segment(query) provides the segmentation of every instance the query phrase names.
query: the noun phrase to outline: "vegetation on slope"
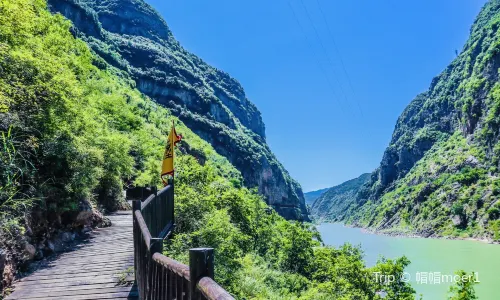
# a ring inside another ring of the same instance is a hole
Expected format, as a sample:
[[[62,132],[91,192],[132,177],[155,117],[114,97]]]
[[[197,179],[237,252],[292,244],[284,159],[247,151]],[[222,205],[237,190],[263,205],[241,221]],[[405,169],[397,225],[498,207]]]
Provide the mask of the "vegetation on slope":
[[[187,51],[176,41],[164,20],[152,7],[142,0],[87,0],[83,1],[67,0],[49,0],[50,9],[55,12],[59,12],[74,22],[74,32],[78,37],[87,42],[91,49],[108,64],[121,70],[135,82],[138,90],[147,95],[157,102],[164,105],[198,135],[210,143],[218,153],[226,157],[242,173],[245,185],[249,187],[258,187],[259,191],[279,213],[289,219],[301,220],[307,217],[303,194],[299,184],[292,178],[270,150],[265,140],[265,129],[259,112],[253,103],[248,100],[241,85],[226,73],[207,64],[195,55]]]
[[[403,230],[428,236],[439,235],[485,238],[498,241],[499,217],[499,197],[498,188],[500,144],[499,140],[500,110],[500,86],[498,82],[500,62],[500,1],[492,0],[485,5],[472,27],[470,37],[461,53],[440,75],[433,79],[429,90],[419,95],[412,101],[399,118],[390,144],[384,154],[380,167],[373,173],[369,184],[360,191],[354,204],[347,211],[345,220],[355,224],[388,230]]]
[[[497,223],[496,207],[497,198],[500,192],[500,183],[499,179],[489,174],[484,166],[489,163],[481,149],[468,143],[459,132],[445,141],[438,143],[429,151],[425,155],[398,184],[394,190],[383,195],[379,203],[368,202],[363,206],[363,210],[354,211],[353,218],[360,216],[359,220],[367,220],[362,225],[384,229],[397,226],[399,230],[412,232],[416,231],[426,235],[436,234],[468,237],[476,235],[488,235],[490,229],[495,235],[497,230],[490,227]],[[362,217],[365,213],[371,217]]]
[[[132,81],[91,52],[85,43],[73,37],[70,31],[71,24],[60,15],[50,15],[43,0],[0,0],[0,129],[2,139],[0,189],[0,248],[8,250],[9,269],[29,259],[25,250],[27,245],[39,245],[46,242],[43,237],[56,228],[74,228],[80,226],[79,218],[88,206],[112,210],[122,205],[123,189],[133,185],[160,184],[158,175],[165,141],[173,117],[170,112],[137,91]],[[167,246],[167,254],[185,262],[189,247],[206,246],[215,247],[217,272],[216,279],[239,298],[270,299],[378,299],[377,291],[384,290],[388,293],[387,299],[413,299],[414,290],[407,284],[398,280],[388,283],[374,281],[373,272],[378,271],[400,278],[405,266],[409,263],[407,259],[382,260],[373,268],[365,268],[360,248],[346,245],[340,248],[321,247],[317,232],[305,224],[287,221],[270,209],[259,194],[242,186],[242,176],[229,162],[178,120],[177,130],[186,137],[177,149],[176,206],[177,227],[174,239]]]
[[[343,219],[347,209],[354,201],[355,203],[357,193],[363,184],[367,182],[370,177],[370,173],[365,173],[354,179],[349,180],[339,185],[332,187],[325,192],[316,200],[311,208],[311,213],[315,220],[320,221],[330,221],[335,222]]]

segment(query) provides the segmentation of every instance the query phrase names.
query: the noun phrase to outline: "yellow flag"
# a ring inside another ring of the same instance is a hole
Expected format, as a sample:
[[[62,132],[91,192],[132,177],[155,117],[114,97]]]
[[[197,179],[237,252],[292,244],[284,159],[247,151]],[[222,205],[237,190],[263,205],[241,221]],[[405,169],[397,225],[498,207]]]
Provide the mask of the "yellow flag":
[[[168,137],[168,138],[163,158],[161,176],[162,181],[166,184],[166,182],[163,177],[167,175],[169,175],[173,176],[174,174],[174,146],[182,139],[182,135],[177,135],[174,125],[175,124],[172,124],[172,128]]]

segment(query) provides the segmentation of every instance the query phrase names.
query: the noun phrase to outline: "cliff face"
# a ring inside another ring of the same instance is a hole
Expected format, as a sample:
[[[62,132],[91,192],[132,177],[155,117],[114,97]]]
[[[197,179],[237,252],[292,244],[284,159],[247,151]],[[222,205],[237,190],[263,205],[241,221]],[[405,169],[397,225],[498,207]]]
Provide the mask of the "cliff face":
[[[433,79],[428,90],[415,98],[402,113],[398,120],[389,146],[385,151],[379,168],[372,174],[370,182],[358,193],[356,202],[350,206],[344,219],[354,224],[387,230],[402,229],[426,235],[457,235],[464,234],[492,238],[498,230],[499,186],[499,165],[500,85],[498,81],[500,62],[500,1],[494,0],[486,4],[471,28],[470,37],[460,54],[440,75]]]
[[[307,218],[303,194],[299,184],[292,179],[270,150],[265,141],[265,127],[260,114],[255,105],[248,100],[241,85],[226,73],[208,65],[199,58],[182,48],[174,38],[166,23],[152,7],[140,0],[110,0],[100,1],[48,0],[51,11],[63,14],[74,23],[74,34],[86,41],[93,51],[104,59],[106,63],[114,66],[123,71],[123,75],[133,80],[140,91],[167,107],[198,135],[212,144],[216,151],[229,159],[232,164],[242,172],[246,186],[257,187],[267,200],[280,214],[289,219],[300,219]]]

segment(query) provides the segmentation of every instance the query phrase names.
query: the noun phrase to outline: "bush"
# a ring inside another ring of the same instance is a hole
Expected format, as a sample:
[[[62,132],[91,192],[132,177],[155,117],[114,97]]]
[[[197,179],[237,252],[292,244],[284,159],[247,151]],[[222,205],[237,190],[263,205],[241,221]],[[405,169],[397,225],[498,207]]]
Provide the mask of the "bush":
[[[489,209],[488,210],[487,212],[490,220],[495,220],[499,218],[500,216],[500,209],[498,204],[493,207]]]
[[[468,274],[464,270],[460,270],[455,273],[457,278],[460,277],[460,280],[456,281],[455,285],[450,287],[449,292],[451,295],[447,298],[450,300],[471,300],[478,299],[475,293],[474,286],[478,283],[475,281],[476,275],[475,271]]]

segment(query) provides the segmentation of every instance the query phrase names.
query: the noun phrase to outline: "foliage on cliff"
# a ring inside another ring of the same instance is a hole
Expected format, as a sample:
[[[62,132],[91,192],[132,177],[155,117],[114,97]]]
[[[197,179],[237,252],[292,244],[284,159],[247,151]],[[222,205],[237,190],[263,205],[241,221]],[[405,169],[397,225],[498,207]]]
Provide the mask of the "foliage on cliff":
[[[366,173],[354,179],[349,180],[339,185],[330,188],[319,196],[315,201],[311,208],[311,215],[318,221],[337,221],[342,220],[348,207],[355,202],[357,194],[362,185],[366,183],[370,178],[370,174]]]
[[[491,0],[484,6],[472,27],[469,38],[462,51],[441,74],[432,80],[429,90],[419,95],[412,101],[399,118],[390,144],[384,154],[380,167],[373,173],[370,183],[359,192],[356,203],[348,210],[346,220],[355,224],[386,230],[403,230],[428,236],[435,235],[469,236],[498,240],[499,210],[499,166],[500,144],[499,140],[500,108],[500,86],[499,82],[500,52],[500,0]]]
[[[173,115],[177,116],[195,133],[210,143],[217,152],[226,157],[242,173],[245,187],[258,187],[259,192],[265,196],[267,201],[282,215],[290,219],[301,219],[307,216],[303,194],[299,184],[293,180],[271,151],[265,140],[265,129],[260,113],[252,102],[250,102],[240,84],[226,73],[209,65],[193,54],[188,52],[176,41],[164,20],[154,9],[142,0],[88,0],[84,1],[66,0],[48,0],[52,11],[61,13],[74,22],[74,31],[77,36],[87,42],[91,49],[108,64],[122,70],[123,74],[136,82],[137,89],[155,101],[169,108]]]
[[[55,227],[75,226],[83,202],[91,202],[93,206],[111,209],[121,205],[123,187],[131,185],[160,184],[158,175],[165,141],[173,117],[170,112],[136,90],[133,82],[91,52],[85,43],[73,37],[70,31],[71,24],[60,15],[50,15],[43,0],[0,0],[0,125],[2,147],[0,154],[1,171],[0,212],[1,247],[9,251],[9,264],[25,260],[23,247],[24,243],[38,244],[43,233]],[[177,149],[176,206],[177,229],[172,243],[168,243],[167,254],[184,261],[189,247],[210,246],[215,248],[217,267],[216,279],[238,297],[261,299],[353,299],[377,299],[376,292],[384,289],[390,294],[389,299],[412,299],[414,292],[408,284],[398,281],[388,284],[374,281],[373,272],[378,271],[398,276],[409,262],[404,258],[396,260],[383,260],[372,268],[364,267],[361,249],[347,245],[337,249],[320,246],[316,231],[305,224],[287,221],[270,208],[256,191],[242,187],[242,175],[229,162],[178,120],[177,130],[186,137]]]

